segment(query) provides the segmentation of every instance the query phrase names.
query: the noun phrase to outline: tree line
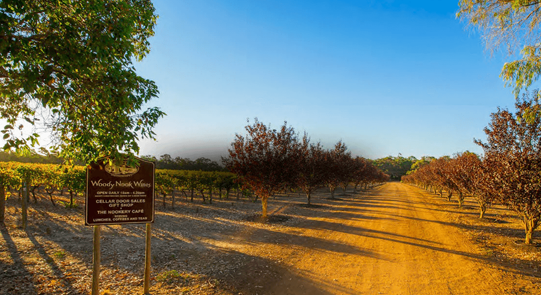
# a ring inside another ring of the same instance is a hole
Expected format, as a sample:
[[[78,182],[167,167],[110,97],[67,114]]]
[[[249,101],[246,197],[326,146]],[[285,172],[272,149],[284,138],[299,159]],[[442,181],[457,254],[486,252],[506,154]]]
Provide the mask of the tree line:
[[[487,137],[486,143],[475,139],[475,143],[483,148],[484,154],[480,156],[470,152],[459,153],[453,157],[444,157],[428,162],[413,173],[402,178],[403,182],[414,184],[441,195],[446,191],[449,199],[455,194],[461,207],[465,196],[472,196],[478,202],[481,219],[490,204],[497,203],[505,205],[516,213],[522,222],[525,232],[525,244],[531,244],[534,231],[538,228],[541,218],[541,117],[536,115],[540,110],[539,93],[534,94],[526,93],[516,101],[514,113],[506,109],[500,109],[495,113],[491,114],[491,122],[484,130]]]
[[[180,170],[190,170],[213,171],[226,171],[224,167],[217,162],[205,157],[200,157],[192,161],[190,158],[177,157],[179,156],[173,158],[170,154],[164,154],[157,158],[151,155],[146,155],[141,157],[142,159],[156,163],[155,164],[157,169]]]

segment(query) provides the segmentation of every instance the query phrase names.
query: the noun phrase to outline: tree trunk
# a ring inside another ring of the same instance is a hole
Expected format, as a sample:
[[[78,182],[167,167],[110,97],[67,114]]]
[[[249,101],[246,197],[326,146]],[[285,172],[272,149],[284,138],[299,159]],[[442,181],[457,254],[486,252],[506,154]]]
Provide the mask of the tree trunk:
[[[163,208],[166,208],[166,193],[162,192],[163,199],[162,200]]]
[[[175,191],[173,188],[172,193],[172,207],[174,210],[175,206]]]
[[[70,203],[69,207],[72,208],[73,208],[74,204],[73,199],[73,191],[70,190],[69,192],[70,196]]]
[[[451,190],[449,190],[447,198],[449,202],[450,200],[451,202],[452,194],[453,196],[453,191]]]
[[[4,223],[5,217],[5,189],[4,185],[0,185],[0,223]]]
[[[190,202],[193,202],[194,198],[194,189],[193,188],[190,190],[191,194],[191,198]]]
[[[209,187],[209,204],[212,204],[213,195],[213,191],[212,187]]]
[[[486,203],[481,201],[479,201],[479,208],[480,214],[479,218],[482,219],[484,218],[484,215],[486,211],[487,207]]]
[[[330,187],[331,197],[331,199],[335,199],[334,195],[335,191],[335,188],[334,187]]]
[[[268,196],[262,196],[261,203],[262,201],[262,218],[267,218],[267,216]]]
[[[309,191],[305,194],[307,194],[307,205],[310,205],[311,203],[311,192]]]
[[[462,208],[464,203],[464,196],[462,192],[460,192],[458,198],[459,208]]]
[[[534,219],[530,217],[531,218],[524,216],[523,220],[525,227],[525,235],[526,233],[525,240],[525,244],[532,244],[533,233],[535,229],[537,226],[537,220]]]

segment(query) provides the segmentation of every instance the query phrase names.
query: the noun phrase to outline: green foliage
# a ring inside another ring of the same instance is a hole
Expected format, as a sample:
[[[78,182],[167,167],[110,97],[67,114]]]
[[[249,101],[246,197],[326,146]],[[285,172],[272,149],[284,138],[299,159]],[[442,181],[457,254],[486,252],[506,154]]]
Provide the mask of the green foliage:
[[[169,194],[176,188],[178,180],[170,174],[165,172],[155,172],[155,190],[163,195],[165,195]]]
[[[169,282],[177,278],[181,277],[181,274],[176,270],[171,270],[169,271],[165,271],[161,273],[156,276],[156,280],[160,282]]]
[[[417,160],[415,157],[411,156],[407,158],[402,157],[400,154],[396,157],[390,156],[383,158],[378,159],[373,161],[373,164],[379,169],[386,174],[390,176],[391,180],[400,180],[401,177],[407,174],[407,173],[412,167],[412,166]]]
[[[484,1],[474,0],[460,0],[457,17],[467,21],[469,25],[479,29],[483,33],[483,37],[486,42],[486,47],[492,51],[502,48],[507,50],[511,57],[519,51],[523,58],[506,63],[502,68],[501,76],[508,86],[514,87],[514,92],[517,97],[521,90],[528,87],[539,78],[541,71],[541,45],[539,41],[539,25],[541,21],[541,5],[538,1],[520,0],[488,0]]]
[[[139,149],[137,141],[141,138],[153,138],[154,134],[152,130],[164,113],[157,108],[150,108],[140,113],[141,107],[159,94],[154,82],[138,76],[132,63],[140,60],[150,51],[148,39],[153,35],[157,16],[150,0],[43,1],[27,0],[5,0],[0,2],[0,96],[0,118],[8,122],[3,128],[4,150],[14,150],[27,153],[39,145],[35,128],[38,123],[49,127],[56,144],[50,149],[66,160],[79,159],[87,163],[104,156],[116,159],[124,153],[131,155],[138,153]],[[45,122],[38,122],[38,115],[47,117]],[[23,136],[18,130],[25,131]]]
[[[429,164],[431,161],[436,159],[435,157],[425,156],[422,157],[422,158],[416,161],[412,164],[410,170],[405,174],[409,175],[413,173],[422,167]]]
[[[65,251],[58,251],[53,254],[56,258],[61,259],[65,258]]]
[[[62,173],[60,175],[60,187],[67,187],[69,191],[76,193],[83,193],[86,188],[86,171],[81,167],[74,166],[72,167],[68,167],[64,168]]]
[[[63,160],[54,156],[48,156],[40,155],[36,153],[33,153],[28,156],[22,156],[15,153],[11,153],[0,151],[0,162],[13,162],[11,161],[26,163],[31,163],[54,164],[59,164],[63,162]]]
[[[155,156],[149,155],[142,156],[141,158],[151,162],[155,162],[157,169],[178,170],[183,170],[220,171],[224,171],[225,168],[219,165],[216,161],[203,157],[197,158],[196,160],[192,160],[188,158],[175,157],[175,159],[168,154],[163,154],[158,160]]]
[[[59,201],[58,202],[59,204],[63,206],[65,207],[63,208],[71,209],[75,209],[80,207],[77,204],[69,202]]]

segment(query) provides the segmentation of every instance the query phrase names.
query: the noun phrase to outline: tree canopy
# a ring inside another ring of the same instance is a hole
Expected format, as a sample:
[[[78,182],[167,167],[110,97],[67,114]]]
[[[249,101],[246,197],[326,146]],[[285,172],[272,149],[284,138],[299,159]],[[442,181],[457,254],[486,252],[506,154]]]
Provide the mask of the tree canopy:
[[[226,169],[217,162],[205,157],[200,157],[192,161],[190,158],[175,157],[175,158],[168,154],[162,154],[158,160],[155,156],[149,155],[141,156],[142,159],[149,161],[155,162],[156,166],[156,169],[181,170],[190,170],[213,171],[224,171]],[[0,155],[0,161],[1,159],[1,153]]]
[[[418,160],[415,157],[411,156],[407,158],[403,157],[400,154],[396,157],[390,156],[374,160],[374,165],[379,169],[390,176],[391,180],[399,180],[402,176],[407,174],[408,171],[412,168],[412,164]]]
[[[533,0],[460,0],[457,16],[466,21],[472,26],[478,28],[482,33],[486,43],[486,48],[492,51],[504,48],[511,56],[520,50],[522,58],[505,64],[500,75],[508,85],[514,87],[514,92],[517,96],[522,88],[526,88],[538,79],[541,72],[541,49],[539,25],[541,21],[541,1]]]
[[[533,109],[539,111],[540,106],[537,96],[533,98],[525,94],[522,99],[517,100],[515,104],[516,113],[501,109],[491,115],[492,120],[485,130],[487,137],[487,142],[475,141],[483,148],[485,155],[484,160],[490,168],[491,173],[487,175],[487,189],[500,202],[507,205],[521,217],[526,233],[525,243],[530,243],[535,229],[540,225],[541,217],[541,117],[537,116],[531,120],[521,120],[525,113]]]
[[[87,163],[101,156],[118,157],[122,153],[133,154],[139,151],[137,140],[141,138],[153,138],[154,134],[152,130],[158,119],[166,114],[155,107],[141,111],[143,105],[159,94],[154,82],[137,75],[133,63],[142,59],[150,50],[148,39],[153,35],[157,16],[150,0],[94,0],[90,1],[2,0],[0,6],[0,119],[8,121],[2,131],[5,142],[4,150],[24,151],[39,146],[37,126],[44,127],[52,134],[51,150],[66,159],[79,159]]]
[[[298,137],[293,128],[284,123],[278,130],[259,122],[256,117],[254,124],[245,126],[247,134],[244,136],[237,134],[228,151],[230,156],[221,159],[229,171],[236,174],[246,187],[250,188],[261,198],[262,204],[262,214],[263,218],[267,218],[267,202],[269,197],[273,195],[276,191],[283,189],[287,184],[293,185],[296,179],[297,167],[300,161],[300,153]]]

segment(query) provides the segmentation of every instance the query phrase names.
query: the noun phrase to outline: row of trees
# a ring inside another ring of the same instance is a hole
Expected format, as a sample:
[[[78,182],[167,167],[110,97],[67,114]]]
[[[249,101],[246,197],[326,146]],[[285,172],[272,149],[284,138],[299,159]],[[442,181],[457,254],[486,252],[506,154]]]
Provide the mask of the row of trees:
[[[279,191],[291,188],[301,188],[306,195],[308,204],[310,204],[311,196],[315,189],[326,186],[330,189],[332,198],[334,198],[335,189],[342,185],[344,191],[350,183],[355,183],[355,190],[360,184],[365,186],[371,183],[388,181],[388,176],[373,166],[370,161],[360,157],[353,158],[344,143],[338,142],[332,150],[325,150],[320,143],[311,143],[307,133],[301,139],[293,128],[284,123],[278,130],[264,124],[255,119],[254,123],[245,127],[247,132],[246,136],[237,134],[229,150],[229,156],[222,159],[227,169],[236,174],[244,187],[254,191],[262,200],[262,217],[267,217],[268,198]]]
[[[461,205],[466,195],[473,196],[479,204],[480,216],[482,218],[488,204],[496,202],[506,205],[518,214],[524,226],[525,232],[525,244],[531,244],[533,233],[540,223],[541,217],[541,117],[536,115],[541,109],[539,92],[534,95],[526,94],[515,103],[516,113],[500,109],[491,115],[492,120],[485,130],[488,142],[474,141],[483,148],[484,154],[481,158],[472,153],[465,153],[459,154],[452,158],[445,157],[434,160],[410,175],[403,177],[403,181],[419,185],[442,194],[443,190],[447,191],[450,199],[455,192]]]
[[[225,171],[224,167],[217,162],[207,158],[203,157],[197,158],[196,160],[192,160],[189,158],[176,157],[174,158],[169,154],[164,154],[157,158],[154,156],[149,155],[143,156],[141,158],[155,163],[157,169],[180,170],[190,170],[213,171]]]

